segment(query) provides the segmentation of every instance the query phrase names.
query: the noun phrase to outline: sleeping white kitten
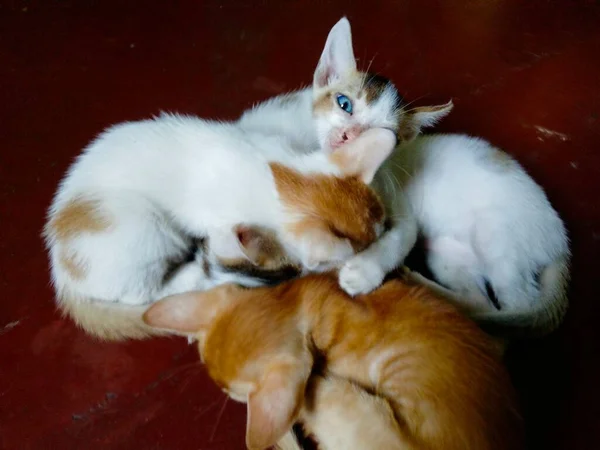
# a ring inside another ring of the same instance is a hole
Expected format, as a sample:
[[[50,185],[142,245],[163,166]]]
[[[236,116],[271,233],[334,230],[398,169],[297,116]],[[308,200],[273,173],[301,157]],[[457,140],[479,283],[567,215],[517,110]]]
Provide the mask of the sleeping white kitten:
[[[381,284],[386,274],[401,264],[414,245],[419,232],[426,239],[428,264],[437,281],[448,288],[429,282],[483,323],[538,332],[552,331],[560,322],[568,306],[567,293],[570,254],[565,227],[543,191],[511,157],[481,139],[460,135],[417,136],[423,127],[431,126],[452,110],[452,103],[436,107],[404,109],[393,85],[383,78],[371,75],[360,76],[356,69],[349,22],[344,18],[332,28],[313,81],[313,89],[276,97],[256,106],[241,117],[240,126],[289,137],[299,151],[322,151],[333,154],[341,143],[350,141],[373,124],[397,130],[401,144],[376,176],[374,186],[382,195],[393,223],[390,229],[368,249],[347,261],[340,269],[340,284],[351,295],[369,292]],[[355,89],[368,84],[370,91]]]

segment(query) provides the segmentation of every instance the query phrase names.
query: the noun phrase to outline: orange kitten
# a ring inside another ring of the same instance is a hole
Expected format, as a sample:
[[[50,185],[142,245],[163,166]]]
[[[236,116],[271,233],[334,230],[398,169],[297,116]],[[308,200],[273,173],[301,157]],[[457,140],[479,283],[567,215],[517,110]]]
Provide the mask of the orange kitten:
[[[179,332],[197,333],[201,357],[214,381],[232,398],[248,404],[246,444],[251,449],[263,449],[273,445],[283,437],[303,410],[306,389],[316,358],[322,358],[329,373],[348,380],[387,400],[396,420],[391,425],[383,410],[375,417],[364,416],[364,420],[374,420],[377,426],[391,428],[389,434],[398,449],[457,450],[516,450],[522,447],[522,431],[513,388],[499,357],[496,344],[473,323],[425,287],[394,280],[371,293],[351,299],[341,291],[333,274],[310,276],[286,282],[272,288],[245,289],[232,285],[225,285],[203,293],[190,293],[170,297],[157,303],[146,312],[144,319],[149,325]],[[325,402],[323,407],[336,408],[335,403]]]

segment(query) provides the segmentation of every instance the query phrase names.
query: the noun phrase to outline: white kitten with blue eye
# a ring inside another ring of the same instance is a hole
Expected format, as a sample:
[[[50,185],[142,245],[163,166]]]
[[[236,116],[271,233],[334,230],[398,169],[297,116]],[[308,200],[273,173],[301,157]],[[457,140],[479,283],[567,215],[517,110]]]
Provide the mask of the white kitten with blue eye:
[[[395,129],[401,143],[373,181],[388,207],[388,213],[393,219],[391,228],[373,245],[344,264],[340,271],[340,285],[351,295],[369,292],[381,284],[386,273],[399,266],[412,248],[419,232],[426,240],[428,265],[437,281],[448,289],[413,273],[414,277],[440,291],[483,323],[547,333],[560,324],[568,305],[566,291],[568,283],[570,254],[567,235],[564,225],[543,191],[513,158],[483,140],[463,135],[439,135],[419,137],[421,128],[431,126],[450,112],[453,104],[404,110],[394,86],[382,77],[357,72],[349,23],[344,17],[331,30],[313,80],[313,88],[273,98],[244,113],[239,122],[241,126],[288,137],[296,150],[334,152],[341,144],[352,140],[364,130],[374,126]]]

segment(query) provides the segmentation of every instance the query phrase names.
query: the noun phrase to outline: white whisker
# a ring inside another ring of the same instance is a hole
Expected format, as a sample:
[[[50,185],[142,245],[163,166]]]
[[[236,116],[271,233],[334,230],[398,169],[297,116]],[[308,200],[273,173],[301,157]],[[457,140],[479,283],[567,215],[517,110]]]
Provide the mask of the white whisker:
[[[222,417],[228,401],[229,397],[225,394],[225,399],[221,408],[218,414],[216,423],[212,431],[211,436],[208,442],[212,442],[214,438],[219,424]]]
[[[402,105],[402,112],[405,113],[409,113],[413,111],[414,111],[415,108],[409,109],[405,109],[410,106],[416,102],[426,97],[431,94],[425,94],[421,96],[416,98],[404,105]]]

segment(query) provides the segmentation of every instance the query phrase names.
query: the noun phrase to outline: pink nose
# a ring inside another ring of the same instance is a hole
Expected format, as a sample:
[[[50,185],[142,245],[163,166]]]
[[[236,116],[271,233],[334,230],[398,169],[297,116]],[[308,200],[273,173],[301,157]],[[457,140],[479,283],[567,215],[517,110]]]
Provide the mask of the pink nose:
[[[352,141],[356,138],[364,131],[362,126],[356,125],[345,130],[344,135],[343,134],[344,141]]]

